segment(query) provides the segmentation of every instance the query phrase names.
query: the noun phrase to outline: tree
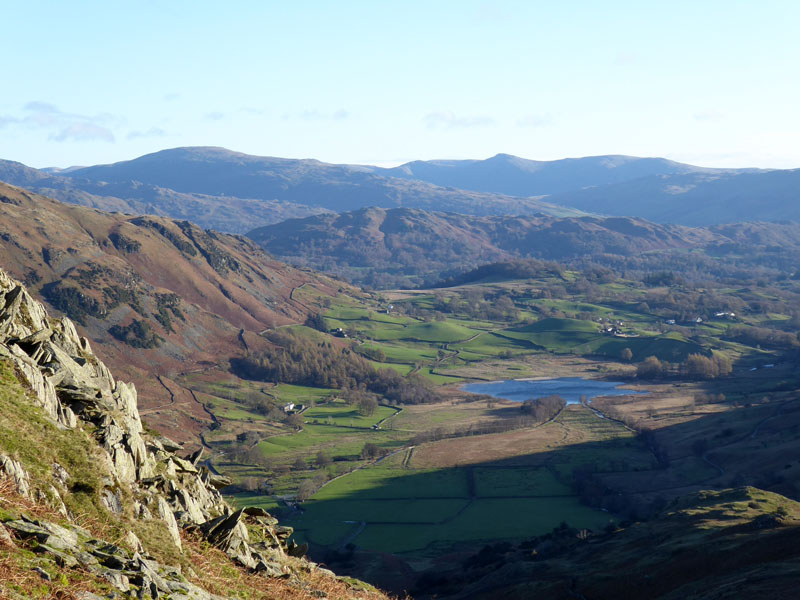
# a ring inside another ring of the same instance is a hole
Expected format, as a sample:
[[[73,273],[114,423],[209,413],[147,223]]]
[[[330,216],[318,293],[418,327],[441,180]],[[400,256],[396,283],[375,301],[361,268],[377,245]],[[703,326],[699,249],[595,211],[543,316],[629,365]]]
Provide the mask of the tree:
[[[307,479],[300,483],[296,496],[297,500],[303,502],[309,499],[315,492],[317,487],[314,481]]]
[[[322,332],[327,331],[325,321],[323,316],[319,313],[309,313],[304,323],[306,326]]]
[[[378,402],[375,397],[369,394],[363,394],[359,399],[357,405],[357,409],[360,415],[365,416],[370,416],[374,414],[378,407]]]
[[[320,450],[316,455],[315,461],[318,468],[322,468],[326,467],[331,464],[332,460],[329,454],[322,450]]]
[[[302,415],[298,414],[291,414],[287,419],[287,423],[291,426],[297,429],[301,429],[304,423],[304,419]]]
[[[633,354],[630,348],[626,347],[621,351],[620,356],[623,361],[628,362],[633,359]]]
[[[372,459],[376,458],[382,454],[381,448],[375,444],[370,442],[366,442],[362,450],[360,455],[362,459]]]
[[[665,372],[665,366],[656,356],[649,356],[637,366],[637,377],[644,379],[656,379],[662,377]]]
[[[695,379],[712,379],[717,377],[719,373],[718,367],[712,359],[696,353],[688,355],[685,364],[686,372],[691,377]]]

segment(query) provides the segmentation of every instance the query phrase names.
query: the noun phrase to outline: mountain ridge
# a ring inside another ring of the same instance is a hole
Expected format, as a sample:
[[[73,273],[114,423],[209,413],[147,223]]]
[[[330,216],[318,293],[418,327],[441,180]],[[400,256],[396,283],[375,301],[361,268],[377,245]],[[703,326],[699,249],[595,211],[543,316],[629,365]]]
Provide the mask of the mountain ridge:
[[[170,373],[215,364],[243,353],[242,339],[248,339],[251,346],[258,346],[258,332],[271,327],[304,321],[309,309],[292,298],[292,290],[304,284],[315,287],[323,293],[332,293],[343,284],[306,272],[299,271],[272,259],[246,238],[205,231],[187,222],[157,217],[132,217],[59,202],[0,183],[0,262],[12,275],[30,284],[33,293],[41,293],[52,308],[73,317],[113,368],[137,383],[143,393],[144,408],[166,407],[160,414],[160,427],[179,440],[197,439],[198,430],[211,423],[201,404],[189,397],[183,403],[170,404],[171,394],[155,376],[168,377]]]
[[[347,213],[323,215],[285,221],[279,225],[255,229],[247,234],[271,253],[288,261],[319,269],[338,272],[357,282],[384,287],[405,284],[437,281],[443,277],[487,263],[522,258],[561,261],[590,258],[598,262],[612,256],[633,257],[655,252],[721,248],[733,244],[755,245],[782,244],[793,247],[792,236],[800,231],[794,225],[746,224],[697,228],[675,225],[663,225],[632,217],[587,217],[559,218],[544,216],[469,216],[405,208],[391,209],[369,208]]]
[[[191,219],[202,227],[239,233],[285,220],[330,212],[347,212],[371,206],[416,208],[480,216],[549,214],[556,216],[600,215],[641,217],[656,222],[698,226],[757,220],[800,220],[796,199],[800,170],[731,169],[699,167],[662,158],[609,155],[536,161],[501,153],[485,160],[450,160],[414,161],[395,167],[327,163],[319,160],[256,156],[212,146],[165,149],[130,160],[103,165],[37,170],[9,161],[0,161],[0,179],[65,201],[133,214],[148,214]]]

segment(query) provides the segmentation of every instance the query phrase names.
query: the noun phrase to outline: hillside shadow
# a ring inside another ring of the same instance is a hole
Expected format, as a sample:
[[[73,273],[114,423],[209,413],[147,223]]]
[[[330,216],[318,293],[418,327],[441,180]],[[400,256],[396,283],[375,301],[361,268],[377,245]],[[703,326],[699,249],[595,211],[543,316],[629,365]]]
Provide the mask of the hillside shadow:
[[[657,417],[652,420],[653,429],[635,435],[588,442],[566,443],[558,447],[491,460],[492,447],[508,443],[510,435],[523,440],[526,430],[440,441],[417,448],[411,466],[431,448],[438,448],[440,460],[451,452],[448,465],[433,471],[416,472],[401,467],[371,488],[349,492],[346,484],[337,486],[337,494],[326,498],[324,494],[304,505],[304,513],[288,521],[311,546],[311,558],[333,566],[339,572],[356,576],[398,593],[411,588],[415,577],[412,567],[423,565],[451,568],[485,546],[505,541],[518,542],[567,527],[603,532],[603,528],[649,518],[678,497],[701,490],[750,485],[796,498],[800,497],[800,462],[796,458],[800,440],[800,402],[790,394],[776,394],[772,400],[736,405],[731,401],[698,405],[693,420],[661,426]],[[472,460],[458,452],[466,444],[484,448],[486,459]]]

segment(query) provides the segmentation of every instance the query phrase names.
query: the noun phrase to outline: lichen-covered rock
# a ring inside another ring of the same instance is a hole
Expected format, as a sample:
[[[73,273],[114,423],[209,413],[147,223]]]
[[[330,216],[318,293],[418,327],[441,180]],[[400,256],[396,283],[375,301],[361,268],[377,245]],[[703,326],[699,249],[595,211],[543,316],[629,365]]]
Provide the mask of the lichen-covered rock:
[[[116,380],[68,318],[50,319],[42,305],[29,295],[24,287],[0,270],[0,358],[10,361],[31,392],[32,400],[57,427],[69,429],[86,426],[98,443],[99,457],[110,476],[103,476],[99,496],[109,513],[134,515],[136,519],[161,519],[177,549],[182,549],[181,527],[192,527],[242,566],[275,578],[291,574],[293,556],[300,556],[305,550],[288,542],[292,529],[280,527],[268,513],[260,509],[233,510],[223,499],[219,490],[232,482],[202,463],[202,449],[184,458],[175,454],[182,446],[166,438],[145,435],[137,404],[137,393],[134,385]],[[43,521],[21,519],[7,523],[0,531],[0,544],[14,543],[7,531],[22,539],[35,539],[37,552],[60,565],[69,567],[77,565],[107,580],[118,592],[139,598],[182,597],[208,600],[214,597],[187,581],[176,568],[160,565],[144,554],[145,544],[129,531],[123,541],[133,552],[90,538],[87,532],[77,527],[67,528]],[[44,501],[69,518],[60,495],[69,491],[71,475],[61,464],[52,464],[51,483],[32,491],[30,478],[18,461],[0,453],[0,472],[10,477],[21,495]],[[316,566],[311,563],[302,563],[305,571]],[[256,542],[251,539],[250,530],[254,531]]]

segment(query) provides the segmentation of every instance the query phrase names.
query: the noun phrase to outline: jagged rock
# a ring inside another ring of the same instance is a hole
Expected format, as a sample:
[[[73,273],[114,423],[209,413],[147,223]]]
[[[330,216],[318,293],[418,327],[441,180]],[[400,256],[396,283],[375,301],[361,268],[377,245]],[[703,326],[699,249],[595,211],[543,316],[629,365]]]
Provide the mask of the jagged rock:
[[[66,487],[67,483],[70,479],[70,475],[66,469],[63,466],[56,462],[54,462],[52,466],[53,475],[56,480],[60,483],[62,487]]]
[[[217,546],[232,558],[241,564],[249,568],[256,569],[257,561],[252,557],[249,546],[249,534],[243,520],[244,511],[241,509],[231,514],[221,516],[200,526],[200,530],[204,533],[209,542]]]
[[[227,477],[206,471],[203,476],[205,482],[217,489],[222,489],[229,486],[233,483],[231,479]]]
[[[116,514],[123,514],[124,509],[122,501],[118,494],[109,489],[104,489],[101,496],[101,500],[107,509]]]
[[[126,534],[124,539],[126,544],[137,553],[143,553],[144,549],[140,540],[133,531],[128,531]]]
[[[186,460],[196,467],[200,461],[204,453],[204,449],[202,447],[184,459]]]
[[[180,458],[176,456],[173,456],[169,459],[174,463],[176,471],[181,471],[191,473],[198,473],[198,472],[194,465],[190,461]]]
[[[61,549],[55,548],[47,544],[38,544],[34,550],[38,553],[45,553],[53,559],[59,566],[67,568],[76,567],[79,563],[75,557]]]
[[[14,546],[14,542],[12,537],[9,531],[4,525],[0,524],[0,547],[9,547]]]
[[[309,546],[305,543],[298,545],[292,542],[287,549],[287,554],[290,556],[301,558],[307,554]]]
[[[31,344],[30,345],[38,344],[44,341],[49,340],[53,333],[49,327],[45,327],[21,339],[13,341],[19,345]]]
[[[68,511],[64,503],[58,490],[51,484],[49,487],[49,497],[47,497],[46,502],[63,516],[68,518]]]
[[[275,535],[279,538],[284,539],[288,539],[294,532],[294,528],[287,526],[275,526],[274,529]]]
[[[181,445],[173,441],[165,436],[159,436],[153,440],[154,442],[158,442],[164,450],[174,452],[179,450],[183,447]]]
[[[88,570],[93,573],[105,579],[116,589],[121,592],[129,592],[131,588],[129,578],[124,574],[113,569],[102,567],[93,567]]]
[[[49,319],[41,304],[32,299],[22,286],[0,270],[0,356],[10,361],[31,391],[31,399],[57,427],[73,429],[84,423],[98,442],[98,468],[102,478],[101,500],[112,514],[133,513],[139,519],[157,518],[164,522],[177,549],[182,549],[180,525],[194,527],[241,565],[274,577],[293,576],[287,553],[298,557],[304,548],[287,544],[292,528],[280,527],[272,516],[262,509],[250,508],[233,512],[218,490],[232,483],[202,462],[202,448],[182,459],[175,454],[182,446],[163,436],[153,438],[145,434],[138,410],[135,386],[116,380],[104,364],[94,355],[89,341],[79,336],[74,324],[68,319]],[[48,559],[66,567],[78,566],[107,580],[119,592],[144,598],[182,597],[209,600],[216,598],[186,580],[179,568],[163,566],[145,556],[142,541],[130,530],[123,538],[133,552],[92,538],[88,532],[76,526],[65,527],[43,520],[19,519],[0,525],[0,545],[14,544],[13,536],[36,541],[35,549]],[[21,495],[45,500],[69,518],[60,496],[70,488],[72,476],[59,462],[51,465],[52,484],[38,482],[35,490],[20,462],[0,453],[0,471],[10,477]],[[263,541],[251,543],[246,523],[246,519],[263,533]]]
[[[182,503],[186,510],[185,512],[187,516],[186,521],[192,524],[201,524],[206,521],[205,517],[198,503],[187,490],[183,489],[179,491],[179,496]]]
[[[30,485],[29,478],[27,473],[18,462],[12,459],[4,454],[0,453],[0,470],[10,477],[14,482],[17,491],[21,496],[30,497]]]
[[[157,508],[159,517],[164,521],[167,526],[169,533],[177,547],[181,550],[182,546],[179,528],[173,513],[169,505],[162,495],[157,498]]]

